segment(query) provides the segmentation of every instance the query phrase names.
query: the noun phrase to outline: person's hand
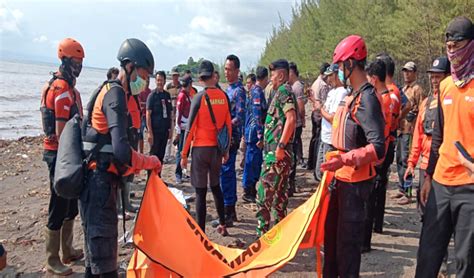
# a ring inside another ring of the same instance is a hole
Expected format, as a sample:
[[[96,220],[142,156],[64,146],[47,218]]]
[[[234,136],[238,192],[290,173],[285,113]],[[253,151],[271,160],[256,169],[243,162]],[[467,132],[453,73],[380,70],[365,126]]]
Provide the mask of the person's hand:
[[[257,148],[262,149],[264,145],[263,140],[259,140],[256,144]]]
[[[472,163],[468,160],[458,151],[458,157],[461,163],[466,169],[471,179],[474,180],[474,163]]]
[[[157,174],[161,173],[162,169],[162,164],[160,160],[158,158],[158,165],[152,170],[156,171]]]
[[[428,199],[429,193],[431,189],[432,185],[432,179],[429,175],[425,176],[424,182],[421,189],[420,194],[420,201],[423,205],[425,207]]]
[[[150,147],[153,146],[153,140],[154,142],[153,137],[153,136],[150,132],[148,135],[148,142],[150,145]]]
[[[404,175],[404,180],[406,180],[408,175],[412,175],[413,179],[415,176],[415,174],[413,166],[409,165],[408,166]]]
[[[276,151],[275,152],[276,160],[278,161],[282,161],[285,157],[286,153],[285,155],[285,149],[284,149],[277,147]]]
[[[222,163],[224,164],[227,163],[227,162],[229,158],[229,152],[227,152],[223,155],[222,159]]]
[[[181,158],[181,162],[180,162],[182,169],[187,169],[187,166],[188,160],[187,156],[182,155]]]
[[[322,172],[327,171],[333,172],[343,167],[344,165],[342,161],[341,155],[337,154],[333,156],[329,159],[329,160],[321,165],[321,170]]]

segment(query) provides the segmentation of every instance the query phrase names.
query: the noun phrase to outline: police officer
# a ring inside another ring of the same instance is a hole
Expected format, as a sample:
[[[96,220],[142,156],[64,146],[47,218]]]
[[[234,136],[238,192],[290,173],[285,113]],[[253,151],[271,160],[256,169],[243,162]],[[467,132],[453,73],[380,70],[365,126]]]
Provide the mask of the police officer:
[[[225,64],[225,76],[229,84],[226,92],[230,101],[232,122],[232,136],[229,154],[229,159],[221,165],[220,183],[224,197],[226,220],[227,227],[233,226],[233,221],[237,221],[235,206],[237,200],[236,189],[237,180],[236,177],[235,165],[237,153],[240,145],[242,135],[243,127],[245,123],[245,114],[246,94],[242,83],[239,79],[240,65],[240,61],[238,57],[232,54],[227,56]]]
[[[274,93],[268,109],[265,122],[264,139],[264,162],[257,190],[258,197],[257,204],[258,208],[257,215],[258,220],[257,235],[260,236],[270,229],[270,212],[275,209],[275,223],[277,223],[286,216],[286,209],[288,197],[287,193],[288,177],[291,167],[293,158],[292,145],[294,137],[296,122],[296,101],[294,96],[288,83],[289,71],[289,64],[287,60],[280,59],[270,64],[271,78]]]
[[[79,92],[75,89],[76,79],[80,75],[84,53],[83,48],[79,42],[71,38],[66,38],[59,43],[58,52],[58,57],[61,61],[61,65],[58,72],[54,73],[52,78],[44,87],[42,93],[41,110],[43,123],[43,127],[45,134],[43,159],[48,165],[50,181],[50,190],[51,192],[48,213],[49,211],[46,232],[46,248],[47,258],[46,267],[47,271],[57,275],[68,275],[72,273],[72,269],[62,263],[68,264],[73,261],[81,259],[84,255],[82,250],[77,250],[72,247],[74,219],[78,213],[77,200],[71,200],[65,199],[57,195],[53,188],[54,173],[57,155],[58,142],[66,122],[76,114],[82,115],[82,106]],[[60,260],[59,253],[60,247],[62,251],[62,261]]]
[[[116,209],[117,201],[116,196],[117,186],[123,176],[127,176],[143,169],[150,170],[155,169],[159,171],[162,164],[156,156],[149,156],[141,154],[131,148],[127,135],[127,103],[126,92],[133,94],[141,92],[146,85],[146,81],[153,72],[154,60],[151,52],[143,42],[137,39],[127,39],[122,43],[117,57],[120,62],[121,69],[117,80],[104,83],[95,100],[87,106],[91,107],[90,122],[84,141],[94,143],[103,145],[98,153],[94,155],[88,166],[87,182],[81,195],[81,215],[83,222],[86,252],[86,258],[85,262],[86,270],[85,277],[117,277],[117,218]]]
[[[246,146],[244,170],[242,181],[244,192],[242,199],[247,202],[251,202],[255,203],[256,197],[256,184],[258,181],[261,169],[261,166],[263,159],[262,155],[263,143],[264,121],[267,108],[267,104],[265,98],[264,89],[268,83],[268,70],[264,67],[259,66],[256,71],[256,83],[251,88],[246,107],[245,142]]]

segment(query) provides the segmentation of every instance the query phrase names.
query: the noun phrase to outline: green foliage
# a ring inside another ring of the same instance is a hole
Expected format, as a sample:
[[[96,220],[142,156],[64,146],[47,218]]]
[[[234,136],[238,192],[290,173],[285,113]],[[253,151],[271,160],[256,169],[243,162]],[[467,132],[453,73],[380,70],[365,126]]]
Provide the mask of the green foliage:
[[[303,0],[298,4],[294,6],[292,19],[287,23],[280,19],[280,24],[274,27],[260,59],[260,64],[267,65],[272,61],[281,57],[296,62],[303,78],[308,79],[316,78],[320,64],[331,61],[333,51],[338,42],[348,35],[353,34],[361,35],[365,39],[369,53],[369,60],[373,59],[375,55],[383,51],[388,53],[396,60],[398,77],[401,66],[408,61],[413,61],[417,63],[419,70],[419,78],[425,84],[427,76],[423,74],[430,65],[433,59],[444,54],[444,32],[447,25],[452,18],[460,15],[464,15],[471,18],[474,13],[474,2],[470,0]]]

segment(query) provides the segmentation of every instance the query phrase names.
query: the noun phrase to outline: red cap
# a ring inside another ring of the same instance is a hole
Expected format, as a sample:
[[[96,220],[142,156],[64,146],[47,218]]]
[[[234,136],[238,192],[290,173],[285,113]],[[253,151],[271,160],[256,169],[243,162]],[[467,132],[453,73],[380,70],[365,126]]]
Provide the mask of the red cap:
[[[333,63],[337,63],[343,61],[345,61],[351,58],[359,61],[365,59],[367,56],[367,50],[365,42],[363,38],[357,35],[350,35],[339,42],[334,51],[333,58]]]

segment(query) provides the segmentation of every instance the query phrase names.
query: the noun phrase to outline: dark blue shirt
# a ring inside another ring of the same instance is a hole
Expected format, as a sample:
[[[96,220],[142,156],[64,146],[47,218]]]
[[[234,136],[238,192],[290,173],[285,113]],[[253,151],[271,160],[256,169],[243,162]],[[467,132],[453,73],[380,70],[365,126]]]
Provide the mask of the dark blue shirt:
[[[250,90],[249,97],[247,100],[246,109],[245,137],[245,141],[248,143],[255,143],[261,140],[263,140],[264,124],[267,107],[264,90],[260,86],[256,85]]]

